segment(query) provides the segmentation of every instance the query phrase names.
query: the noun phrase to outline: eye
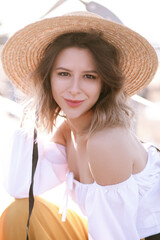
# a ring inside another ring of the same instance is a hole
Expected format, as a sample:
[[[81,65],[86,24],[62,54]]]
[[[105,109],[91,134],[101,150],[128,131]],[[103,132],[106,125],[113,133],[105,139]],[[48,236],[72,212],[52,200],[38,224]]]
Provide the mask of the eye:
[[[91,74],[87,74],[83,77],[90,79],[96,79],[96,76]]]
[[[59,72],[58,75],[61,76],[69,76],[71,75],[67,72]]]

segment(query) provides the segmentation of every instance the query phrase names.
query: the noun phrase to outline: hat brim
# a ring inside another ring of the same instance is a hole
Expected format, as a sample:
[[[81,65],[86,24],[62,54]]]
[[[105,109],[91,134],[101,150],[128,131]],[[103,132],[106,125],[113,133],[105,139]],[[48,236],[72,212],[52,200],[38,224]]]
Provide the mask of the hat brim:
[[[71,15],[67,16],[64,16],[45,19],[29,25],[20,30],[11,37],[3,48],[2,55],[2,64],[5,72],[11,82],[18,88],[26,94],[28,94],[32,92],[30,81],[33,81],[29,77],[38,65],[43,55],[45,49],[49,43],[53,42],[56,37],[62,34],[70,32],[87,32],[92,29],[103,33],[103,38],[115,46],[119,50],[120,56],[120,65],[126,77],[124,88],[124,90],[127,96],[131,96],[137,93],[146,87],[152,80],[156,72],[158,65],[158,59],[155,50],[147,40],[137,33],[130,29],[122,25],[98,17],[77,15]]]

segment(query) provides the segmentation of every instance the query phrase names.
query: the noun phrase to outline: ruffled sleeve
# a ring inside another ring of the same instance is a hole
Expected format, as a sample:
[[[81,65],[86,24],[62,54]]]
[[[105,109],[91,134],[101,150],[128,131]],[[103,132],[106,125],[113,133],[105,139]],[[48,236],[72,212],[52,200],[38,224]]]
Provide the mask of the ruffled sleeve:
[[[76,200],[79,205],[88,218],[88,225],[89,239],[97,239],[101,240],[106,239],[113,240],[117,239],[124,240],[128,239],[131,240],[139,240],[138,233],[136,227],[137,211],[139,199],[138,192],[138,188],[132,176],[130,178],[123,182],[115,185],[103,186],[100,185],[95,182],[93,184],[83,185],[76,182]],[[80,201],[85,198],[85,201],[83,202]],[[82,196],[83,194],[87,197]],[[81,200],[79,195],[81,195]]]
[[[75,181],[76,187],[76,200],[79,205],[88,218],[88,223],[89,239],[108,239],[113,240],[117,239],[124,240],[128,239],[131,240],[138,240],[156,234],[160,232],[160,157],[155,147],[151,146],[147,148],[148,154],[148,160],[144,169],[139,173],[130,176],[130,178],[125,181],[115,185],[105,186],[101,186],[96,183],[85,185]]]
[[[5,182],[5,186],[8,193],[12,196],[17,198],[21,198],[28,197],[29,193],[29,189],[31,181],[32,157],[33,141],[33,137],[29,135],[20,129],[15,132],[13,139],[12,148],[10,158],[9,169],[7,178]],[[39,138],[38,141],[38,152],[39,156],[34,178],[34,185],[33,189],[34,195],[38,195],[62,183],[65,179],[68,168],[66,156],[65,146],[61,145],[51,142],[44,143],[44,140]]]

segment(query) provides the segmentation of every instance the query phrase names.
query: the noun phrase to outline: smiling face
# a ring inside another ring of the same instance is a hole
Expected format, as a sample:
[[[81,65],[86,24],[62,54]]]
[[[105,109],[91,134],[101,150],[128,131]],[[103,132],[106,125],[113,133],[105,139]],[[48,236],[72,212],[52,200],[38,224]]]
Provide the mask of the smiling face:
[[[90,111],[90,109],[94,106],[98,99],[101,91],[101,80],[98,75],[96,69],[93,57],[91,53],[87,48],[70,47],[65,49],[64,49],[59,53],[54,62],[51,73],[50,78],[53,97],[59,106],[66,115],[68,119],[75,119],[81,116]]]

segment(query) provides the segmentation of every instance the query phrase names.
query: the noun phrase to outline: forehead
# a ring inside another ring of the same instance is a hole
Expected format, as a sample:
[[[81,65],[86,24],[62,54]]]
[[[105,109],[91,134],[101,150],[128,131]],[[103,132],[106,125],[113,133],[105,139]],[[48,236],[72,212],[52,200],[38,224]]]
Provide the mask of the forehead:
[[[94,58],[91,52],[88,48],[70,47],[69,47],[60,51],[55,60],[54,65],[54,66],[56,65],[63,64],[67,65],[74,64],[78,64],[80,66],[90,66],[95,67],[95,63]]]

